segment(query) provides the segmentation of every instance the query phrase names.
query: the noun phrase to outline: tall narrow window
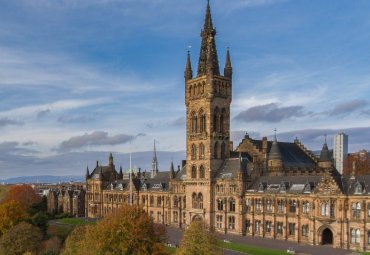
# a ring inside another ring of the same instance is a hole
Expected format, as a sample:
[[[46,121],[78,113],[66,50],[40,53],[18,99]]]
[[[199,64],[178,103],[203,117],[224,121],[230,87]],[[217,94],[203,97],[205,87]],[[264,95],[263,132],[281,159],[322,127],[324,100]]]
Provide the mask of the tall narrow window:
[[[195,160],[197,155],[197,148],[195,144],[193,144],[191,150],[191,156],[192,160]]]
[[[198,201],[199,209],[203,209],[203,197],[202,193],[199,193],[198,196]]]
[[[197,117],[195,112],[193,112],[191,116],[191,132],[193,133],[197,133]]]
[[[198,209],[197,197],[196,193],[193,193],[192,196],[192,207],[196,209],[197,207]]]
[[[225,123],[226,113],[225,109],[223,109],[220,116],[220,124],[219,122],[220,130],[219,128],[220,133],[223,133],[225,130]]]
[[[194,178],[192,179],[196,178],[196,168],[194,165],[192,168],[191,174],[191,178]]]
[[[200,159],[204,159],[205,153],[205,149],[204,144],[200,144],[199,149],[199,157]]]
[[[202,164],[200,167],[199,174],[199,178],[205,178],[205,172],[204,167]]]
[[[235,201],[232,197],[229,202],[229,211],[231,212],[235,212]]]
[[[199,120],[200,126],[200,132],[202,133],[206,132],[206,116],[204,112],[203,111],[202,109],[199,114],[200,122]]]

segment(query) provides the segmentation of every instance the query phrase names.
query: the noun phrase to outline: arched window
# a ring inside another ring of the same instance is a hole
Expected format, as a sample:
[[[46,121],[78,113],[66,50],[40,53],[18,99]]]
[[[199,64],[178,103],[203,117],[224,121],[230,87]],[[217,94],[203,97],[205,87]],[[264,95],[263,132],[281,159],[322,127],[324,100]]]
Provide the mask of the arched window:
[[[193,193],[192,196],[192,207],[196,209],[198,206],[197,200],[197,196],[196,193]]]
[[[191,159],[194,160],[196,159],[197,153],[197,148],[195,144],[193,144],[191,150]]]
[[[214,158],[217,159],[219,158],[219,151],[218,153],[219,147],[218,149],[219,146],[217,141],[214,145]]]
[[[221,158],[225,158],[226,154],[225,156],[226,149],[226,146],[224,142],[223,142],[221,146]]]
[[[204,167],[202,164],[200,167],[199,174],[199,178],[205,178],[205,172]]]
[[[222,211],[223,209],[224,204],[223,206],[223,201],[220,197],[217,201],[217,203],[218,207],[217,205],[218,210]]]
[[[191,115],[191,131],[192,133],[196,133],[197,131],[197,117],[195,112],[194,111]]]
[[[199,193],[198,196],[198,201],[199,209],[203,209],[203,197],[202,193]]]
[[[231,212],[235,212],[235,201],[232,197],[229,201],[229,211]]]
[[[202,133],[206,132],[206,116],[204,112],[203,111],[202,109],[199,114],[200,131],[200,133]]]
[[[205,153],[205,148],[204,144],[200,144],[199,149],[199,157],[200,159],[204,159]]]
[[[361,237],[360,229],[356,229],[352,228],[351,231],[351,243],[357,244],[360,243],[360,235]]]
[[[196,178],[197,174],[196,176],[196,168],[194,165],[192,168],[191,174],[191,178],[194,178],[192,179]]]
[[[213,132],[218,132],[219,122],[219,111],[218,107],[216,107],[213,114]]]
[[[224,191],[224,187],[221,183],[220,188],[220,192],[223,193]]]

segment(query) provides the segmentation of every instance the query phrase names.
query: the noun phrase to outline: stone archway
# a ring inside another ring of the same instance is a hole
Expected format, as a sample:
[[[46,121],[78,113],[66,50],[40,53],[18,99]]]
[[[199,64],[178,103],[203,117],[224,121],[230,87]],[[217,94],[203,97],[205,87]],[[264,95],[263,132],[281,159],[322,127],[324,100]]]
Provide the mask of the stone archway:
[[[321,244],[324,245],[332,245],[333,243],[333,233],[329,228],[325,228],[322,232],[321,237]]]
[[[192,223],[194,221],[203,221],[203,219],[201,215],[194,215],[192,219]]]

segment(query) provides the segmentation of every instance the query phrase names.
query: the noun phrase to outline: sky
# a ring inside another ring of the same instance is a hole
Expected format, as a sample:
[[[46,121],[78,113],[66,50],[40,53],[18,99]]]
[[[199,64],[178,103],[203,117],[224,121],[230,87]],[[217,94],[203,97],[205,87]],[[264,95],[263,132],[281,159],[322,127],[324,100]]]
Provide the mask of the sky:
[[[184,70],[187,51],[190,46],[193,69],[196,70],[200,41],[200,33],[204,20],[206,1],[194,0],[179,1],[165,0],[0,0],[0,179],[20,175],[35,175],[47,172],[54,175],[81,174],[88,164],[93,167],[96,158],[85,159],[92,152],[113,153],[120,164],[127,167],[127,153],[152,151],[154,138],[159,151],[172,152],[177,155],[185,150]],[[311,150],[320,150],[324,140],[324,134],[328,134],[328,145],[332,146],[333,135],[343,131],[349,134],[349,150],[370,149],[370,19],[368,13],[370,1],[326,0],[211,0],[213,22],[217,31],[216,40],[221,69],[224,64],[226,48],[230,47],[233,70],[233,99],[231,107],[231,128],[235,146],[247,131],[253,138],[271,137],[276,127],[279,141],[293,141],[296,136]],[[86,155],[72,167],[68,165],[67,155]],[[66,172],[61,173],[60,168],[44,163],[53,160],[59,164],[64,159]],[[142,167],[149,168],[151,162],[141,162]]]

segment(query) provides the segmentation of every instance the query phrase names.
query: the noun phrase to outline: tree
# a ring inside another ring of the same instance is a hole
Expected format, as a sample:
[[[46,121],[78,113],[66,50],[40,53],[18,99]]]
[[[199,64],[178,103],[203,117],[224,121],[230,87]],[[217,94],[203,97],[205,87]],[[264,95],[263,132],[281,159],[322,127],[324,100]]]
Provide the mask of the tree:
[[[18,255],[23,254],[27,252],[36,252],[39,245],[42,239],[42,235],[39,229],[26,222],[22,222],[15,226],[2,236],[0,240],[0,255]]]
[[[4,198],[3,203],[5,203],[11,201],[15,201],[19,203],[19,204],[22,208],[23,209],[27,211],[31,209],[32,205],[35,204],[39,203],[42,201],[41,197],[37,195],[34,189],[29,185],[13,185],[9,190]]]
[[[38,212],[29,219],[28,220],[29,223],[37,227],[41,230],[43,234],[47,234],[46,233],[48,226],[48,218],[46,214],[42,212]]]
[[[92,254],[90,255],[100,254],[104,254],[108,255],[112,254],[135,254],[139,255],[160,254],[166,254],[166,250],[164,244],[166,237],[164,228],[154,224],[152,220],[143,209],[135,206],[124,205],[121,209],[98,222],[96,225],[92,225],[76,228],[67,239],[63,255],[75,254],[79,255]]]
[[[214,255],[223,254],[222,249],[218,246],[216,238],[208,231],[204,227],[204,223],[201,221],[193,221],[189,227],[185,232],[180,244],[180,246],[176,253],[179,255],[191,255],[195,254],[200,255]]]
[[[0,205],[0,237],[4,234],[10,229],[21,221],[25,219],[27,215],[26,213],[17,202],[13,201],[11,201]]]

